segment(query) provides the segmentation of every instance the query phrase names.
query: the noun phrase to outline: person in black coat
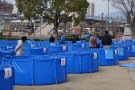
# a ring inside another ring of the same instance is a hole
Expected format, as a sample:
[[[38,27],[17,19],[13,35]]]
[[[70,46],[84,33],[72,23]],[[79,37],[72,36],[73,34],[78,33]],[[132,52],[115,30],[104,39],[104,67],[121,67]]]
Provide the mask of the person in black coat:
[[[55,40],[55,38],[52,33],[49,40],[49,42],[54,42]]]
[[[73,34],[71,40],[73,45],[74,42],[75,44],[76,42],[76,36]]]
[[[105,34],[102,38],[102,44],[105,48],[109,48],[112,42],[112,39],[108,32],[109,31],[105,31]]]

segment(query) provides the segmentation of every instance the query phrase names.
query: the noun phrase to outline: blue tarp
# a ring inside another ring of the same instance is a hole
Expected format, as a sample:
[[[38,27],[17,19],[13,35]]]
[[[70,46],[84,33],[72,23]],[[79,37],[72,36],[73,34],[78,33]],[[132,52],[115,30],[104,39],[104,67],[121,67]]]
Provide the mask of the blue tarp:
[[[135,64],[131,63],[127,64],[120,64],[121,67],[126,67],[131,68],[135,68]]]

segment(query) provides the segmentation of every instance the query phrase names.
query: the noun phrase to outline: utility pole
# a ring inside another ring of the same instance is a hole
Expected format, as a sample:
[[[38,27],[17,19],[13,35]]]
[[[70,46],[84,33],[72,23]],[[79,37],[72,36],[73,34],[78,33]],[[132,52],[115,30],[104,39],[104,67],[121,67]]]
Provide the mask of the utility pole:
[[[108,14],[107,18],[106,27],[107,31],[109,31],[109,17],[110,7],[109,3],[110,5],[110,0],[102,0],[104,1],[108,1]]]
[[[107,26],[108,32],[109,30],[109,1],[111,0],[108,0],[108,15]]]
[[[103,17],[104,13],[101,13],[102,17],[102,37],[103,35],[103,31],[104,33],[103,28]]]

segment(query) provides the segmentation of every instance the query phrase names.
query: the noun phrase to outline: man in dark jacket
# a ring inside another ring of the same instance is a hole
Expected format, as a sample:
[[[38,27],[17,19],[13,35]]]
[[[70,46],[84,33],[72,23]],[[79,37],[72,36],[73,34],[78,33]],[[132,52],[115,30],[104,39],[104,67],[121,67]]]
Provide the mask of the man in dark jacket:
[[[112,42],[112,38],[111,37],[108,33],[108,31],[105,31],[105,34],[102,39],[102,43],[105,48],[109,48]]]
[[[49,40],[49,42],[54,42],[55,40],[55,38],[52,33]]]

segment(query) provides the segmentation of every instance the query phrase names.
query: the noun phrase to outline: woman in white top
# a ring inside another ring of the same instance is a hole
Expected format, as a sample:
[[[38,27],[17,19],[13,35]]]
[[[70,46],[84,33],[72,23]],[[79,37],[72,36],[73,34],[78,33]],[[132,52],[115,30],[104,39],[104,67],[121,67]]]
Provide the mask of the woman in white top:
[[[22,56],[23,54],[24,48],[24,44],[27,39],[27,38],[28,37],[25,36],[21,37],[20,41],[19,39],[16,47],[14,51],[14,52],[16,55],[17,56]]]

